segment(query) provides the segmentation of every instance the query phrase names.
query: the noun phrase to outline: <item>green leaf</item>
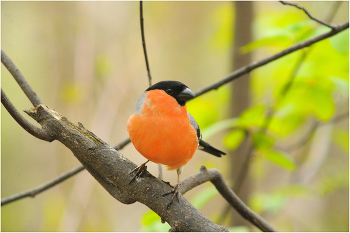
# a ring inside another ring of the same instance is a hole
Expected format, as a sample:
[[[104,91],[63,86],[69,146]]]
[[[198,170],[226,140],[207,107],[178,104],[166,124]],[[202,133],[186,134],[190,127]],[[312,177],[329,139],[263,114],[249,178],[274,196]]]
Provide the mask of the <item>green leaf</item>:
[[[248,203],[249,203],[249,207],[258,214],[264,211],[272,212],[273,213],[278,211],[282,209],[286,203],[286,198],[279,194],[275,194],[273,193],[269,194],[263,193],[256,192],[258,193],[253,194],[249,200]]]
[[[349,53],[349,33],[348,31],[344,31],[330,38],[330,41],[333,48],[337,51],[343,54],[345,54]]]
[[[142,215],[141,222],[143,226],[148,226],[157,221],[160,221],[160,216],[153,211],[151,210],[147,211],[143,216]]]
[[[307,198],[314,197],[316,190],[306,185],[294,184],[280,186],[271,191],[267,193],[257,192],[252,195],[248,202],[251,208],[258,213],[260,213],[263,211],[275,212],[281,210],[285,206],[287,198]]]
[[[242,142],[245,139],[246,135],[245,131],[244,130],[236,129],[237,130],[233,130],[226,135],[224,139],[224,145],[231,150],[235,150]]]
[[[190,101],[186,104],[187,110],[196,120],[202,131],[206,128],[219,120],[225,111],[228,105],[231,98],[231,89],[227,86],[221,88],[216,91],[212,91],[204,95],[194,99]]]
[[[154,211],[150,210],[146,212],[145,212],[141,218],[141,223],[142,227],[141,231],[146,232],[164,232],[168,231],[170,227],[168,223],[162,223],[161,220],[160,216],[155,213]]]
[[[201,128],[202,129],[206,128],[209,125],[213,123],[217,119],[218,115],[216,108],[215,103],[209,99],[203,97],[199,97],[191,101],[187,104],[187,109],[190,114],[194,117]]]
[[[335,111],[335,106],[331,93],[324,90],[320,88],[315,87],[310,89],[310,94],[309,94],[311,106],[312,110],[316,117],[322,121],[327,121],[331,119]]]
[[[251,209],[258,214],[259,214],[263,211],[264,207],[265,200],[265,196],[264,194],[259,192],[254,192],[250,197],[248,201],[248,204]]]
[[[291,133],[298,128],[304,120],[305,119],[305,115],[299,112],[296,106],[297,104],[293,102],[294,103],[289,103],[285,105],[277,110],[276,111],[269,125],[269,131],[270,131],[278,135],[285,136],[289,135]]]
[[[263,133],[258,132],[253,134],[253,139],[254,147],[259,150],[267,150],[271,148],[274,144],[275,143],[275,139],[272,137]]]
[[[206,140],[214,135],[219,132],[227,129],[237,127],[238,123],[238,119],[236,118],[230,118],[232,119],[228,119],[220,121],[219,121],[206,128],[206,129],[202,131],[203,140]]]
[[[285,153],[280,151],[267,150],[262,152],[266,159],[279,166],[288,170],[293,171],[295,170],[296,166],[292,159]]]
[[[288,33],[284,33],[286,31],[284,30],[278,30],[277,32],[276,30],[276,35],[258,40],[252,42],[245,45],[240,48],[241,53],[244,54],[251,52],[259,48],[267,46],[272,46],[274,47],[279,46],[277,47],[285,46],[291,42],[292,35]],[[284,34],[281,34],[282,31]]]
[[[263,105],[256,105],[254,106],[249,108],[244,111],[239,118],[239,120],[238,124],[240,127],[247,128],[254,126],[259,127],[261,127],[264,121],[265,117],[264,115],[265,111],[265,106]]]

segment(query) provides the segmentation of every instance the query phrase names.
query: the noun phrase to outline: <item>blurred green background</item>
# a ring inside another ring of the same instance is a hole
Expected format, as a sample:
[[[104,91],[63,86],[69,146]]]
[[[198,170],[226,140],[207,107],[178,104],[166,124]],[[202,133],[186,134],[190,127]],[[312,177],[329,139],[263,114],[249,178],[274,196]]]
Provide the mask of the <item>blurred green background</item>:
[[[248,205],[280,231],[349,231],[349,147],[348,124],[349,94],[349,30],[342,33],[254,70],[250,75],[202,96],[188,103],[188,111],[195,117],[203,131],[203,137],[216,147],[231,153],[220,160],[199,150],[184,169],[181,179],[196,173],[201,165],[218,168],[232,187],[240,183],[237,193]],[[126,124],[138,97],[148,86],[147,74],[142,50],[139,19],[139,2],[1,2],[1,47],[10,56],[44,103],[75,122],[81,122],[88,129],[112,146],[127,137]],[[147,49],[154,83],[163,80],[179,80],[195,91],[220,79],[242,65],[236,61],[249,55],[249,62],[256,61],[278,52],[296,43],[329,30],[308,18],[302,10],[276,2],[254,2],[238,4],[231,2],[144,2],[144,13]],[[26,198],[3,206],[1,213],[1,231],[168,231],[169,225],[160,223],[160,218],[142,204],[124,205],[112,198],[87,172],[83,172],[33,198]],[[1,107],[1,194],[3,198],[35,187],[80,164],[70,151],[58,142],[48,143],[37,139],[25,132]],[[227,226],[232,231],[259,231],[255,227],[235,215],[211,184],[205,184],[185,194],[186,198],[214,222]],[[336,24],[347,21],[349,17],[349,2],[298,2],[317,18]],[[3,65],[0,85],[19,111],[33,107]],[[120,152],[137,164],[145,161],[130,143]],[[247,158],[246,174],[242,179],[240,166],[235,167],[235,158]],[[176,173],[164,170],[164,180],[176,184]],[[238,37],[251,31],[251,38],[237,46]],[[157,165],[149,164],[147,169],[157,177]],[[247,157],[249,150],[237,153],[245,145],[254,152]],[[236,103],[244,103],[242,110],[235,110]],[[239,82],[246,82],[248,90],[240,87]],[[242,14],[251,17],[246,20],[240,19]],[[252,12],[251,16],[244,13],[248,8]],[[236,25],[247,25],[247,30]]]

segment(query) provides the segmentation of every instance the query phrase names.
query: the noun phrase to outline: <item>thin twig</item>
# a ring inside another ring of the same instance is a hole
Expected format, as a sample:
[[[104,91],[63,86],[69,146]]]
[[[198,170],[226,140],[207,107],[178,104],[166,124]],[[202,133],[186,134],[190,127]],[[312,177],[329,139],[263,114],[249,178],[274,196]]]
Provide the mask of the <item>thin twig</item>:
[[[334,30],[330,32],[322,34],[313,38],[306,40],[291,47],[273,56],[267,58],[255,63],[253,63],[238,70],[234,72],[222,80],[202,89],[196,92],[198,96],[213,89],[215,89],[226,83],[235,79],[244,74],[249,72],[254,69],[270,62],[297,50],[308,46],[338,33],[344,30],[349,27],[349,23],[347,22],[340,25]],[[7,56],[2,50],[2,63],[6,66],[13,76],[17,76],[17,72],[23,77],[20,73],[17,67],[15,69],[9,68],[4,64],[8,61],[12,61],[6,58]],[[34,93],[35,95],[27,95],[31,100],[36,96],[35,91]],[[38,100],[32,101],[33,105],[37,103],[41,100],[39,98]],[[28,90],[28,89],[21,86],[23,90]]]
[[[180,193],[183,194],[197,186],[202,184],[208,181],[212,182],[213,184],[219,192],[233,208],[235,208],[240,215],[253,224],[261,230],[267,232],[275,232],[276,230],[265,220],[254,212],[242,201],[239,198],[230,188],[225,181],[221,173],[216,169],[208,169],[204,166],[202,166],[199,172],[185,179],[180,182]]]
[[[286,95],[290,89],[300,68],[308,53],[304,51],[296,63],[294,68],[293,71],[288,79],[288,80],[281,92],[281,97],[279,98],[279,102],[276,102],[275,107],[276,110],[281,101]],[[232,189],[238,193],[240,190],[242,184],[247,175],[249,165],[249,161],[252,156],[253,150],[254,152],[254,148],[253,144],[251,144],[248,153],[247,151],[247,156],[245,156],[245,160],[242,165],[241,171],[238,173],[239,175],[237,179],[234,183],[234,188]],[[260,133],[261,133],[265,134],[270,124],[273,117],[274,117],[275,112],[271,109],[267,114],[267,115],[260,129]]]
[[[110,195],[123,204],[131,204],[137,202],[144,204],[156,213],[175,230],[182,231],[220,231],[228,231],[225,227],[217,225],[207,218],[184,198],[179,195],[179,202],[171,206],[171,211],[165,211],[170,201],[170,197],[159,197],[159,193],[166,193],[174,188],[169,185],[159,180],[146,171],[144,173],[138,182],[129,183],[131,178],[130,173],[136,166],[134,163],[120,153],[110,147],[95,135],[79,126],[71,122],[60,114],[43,105],[39,106],[30,110],[30,114],[35,120],[47,125],[47,128],[55,135],[56,139],[72,151],[74,156],[83,164],[86,169],[100,184]],[[63,117],[57,119],[57,115]]]
[[[3,50],[1,48],[1,61],[3,64],[5,66],[15,79],[21,88],[33,105],[35,107],[38,105],[43,104],[43,103],[31,87],[18,68]]]
[[[245,160],[243,163],[241,171],[239,172],[239,176],[234,184],[233,190],[237,191],[238,193],[240,189],[247,174],[249,164],[248,162],[250,158],[253,151],[253,146],[252,144],[248,152]],[[310,52],[311,47],[308,51],[304,51],[304,53],[302,53],[293,70],[293,72],[289,78],[287,83],[281,93],[282,97],[286,95],[292,85],[292,84],[301,65],[305,59],[306,57]],[[260,132],[265,133],[269,126],[274,114],[274,111],[270,110],[267,115],[264,122]],[[302,43],[307,42],[305,41],[295,45],[296,46]],[[330,21],[332,16],[332,14],[329,18]],[[316,38],[315,36],[314,38],[308,39],[310,40]],[[337,10],[337,7],[335,7],[334,10]],[[279,103],[276,103],[276,107]],[[348,26],[348,21],[347,24]]]
[[[146,47],[144,28],[143,8],[143,1],[140,1],[140,22],[141,30],[142,42],[144,54],[146,65],[148,75],[149,85],[150,86],[152,86],[152,79],[149,65],[148,60],[147,52]],[[159,179],[163,179],[162,165],[160,164],[158,164],[158,171],[159,175],[158,177]]]
[[[307,9],[306,9],[302,6],[298,5],[298,4],[285,1],[279,1],[284,5],[288,5],[293,6],[304,11],[308,16],[311,19],[319,23],[332,29],[335,29],[336,27],[325,22],[314,17],[309,13]]]
[[[146,46],[145,38],[144,33],[144,25],[143,20],[144,22],[143,15],[143,3],[144,2],[140,1],[140,20],[141,32],[142,42],[144,54],[146,65],[148,75],[149,85],[150,87],[152,84],[152,79],[149,65],[147,53]]]
[[[289,151],[293,151],[302,147],[310,141],[313,136],[315,132],[318,127],[326,126],[327,125],[336,123],[345,119],[348,119],[349,117],[349,112],[344,112],[346,113],[339,114],[339,115],[334,117],[333,119],[323,124],[319,124],[321,123],[319,122],[314,123],[314,124],[306,135],[298,142],[284,149],[284,150]]]
[[[303,147],[309,142],[314,135],[316,131],[316,129],[320,126],[320,122],[314,122],[312,126],[308,133],[298,142],[292,145],[285,149],[285,151],[293,151]]]
[[[12,196],[1,199],[1,205],[4,205],[23,198],[28,197],[33,197],[42,192],[58,184],[75,175],[84,170],[85,170],[84,166],[81,165],[69,171],[62,174],[50,181],[33,189],[27,191],[12,195]],[[126,138],[113,147],[116,150],[120,150],[123,148],[130,142],[130,138]]]
[[[349,112],[344,112],[346,113],[339,114],[339,115],[334,117],[331,121],[325,123],[325,124],[338,123],[340,121],[345,120],[343,119],[348,119],[349,117]]]
[[[333,20],[342,2],[340,1],[335,1],[333,7],[332,11],[331,12],[328,16],[325,21],[326,21],[331,23]]]
[[[120,150],[125,147],[125,146],[131,142],[130,138],[128,137],[126,138],[114,146],[112,147],[116,150]]]
[[[320,35],[304,41],[297,44],[279,53],[259,61],[260,62],[254,62],[248,65],[237,70],[229,75],[223,79],[219,81],[201,89],[196,92],[196,97],[197,97],[211,90],[216,89],[221,86],[228,82],[232,81],[246,73],[250,72],[252,70],[268,63],[279,58],[295,51],[302,48],[306,47],[319,41],[325,39],[342,31],[349,27],[349,21],[344,23],[340,24],[336,30],[326,33]],[[13,76],[19,76],[26,82],[23,76],[16,66],[13,63],[9,57],[5,54],[3,49],[1,53],[2,57],[2,62],[8,69]],[[121,142],[126,146],[130,141],[126,139]],[[23,90],[27,90],[26,88],[22,88]],[[113,148],[118,148],[117,145]],[[14,69],[10,67],[15,67]]]
[[[4,91],[1,88],[1,102],[2,104],[14,119],[22,128],[35,137],[42,140],[48,141],[50,142],[54,140],[55,139],[51,136],[44,130],[35,126],[24,117],[22,115],[14,106],[6,95]]]
[[[84,170],[84,166],[79,166],[69,171],[64,173],[52,180],[48,182],[33,189],[20,193],[11,196],[6,198],[1,199],[1,206],[26,197],[34,197],[38,194],[60,183],[64,181],[70,177],[78,173],[83,170]]]
[[[254,62],[246,66],[240,68],[235,71],[222,79],[195,92],[196,97],[201,95],[211,90],[217,89],[227,83],[230,82],[255,69],[271,62],[300,49],[307,47],[320,41],[328,38],[348,28],[349,28],[349,21],[337,25],[335,29],[330,31],[311,38],[303,41],[292,46],[276,54],[256,62]]]

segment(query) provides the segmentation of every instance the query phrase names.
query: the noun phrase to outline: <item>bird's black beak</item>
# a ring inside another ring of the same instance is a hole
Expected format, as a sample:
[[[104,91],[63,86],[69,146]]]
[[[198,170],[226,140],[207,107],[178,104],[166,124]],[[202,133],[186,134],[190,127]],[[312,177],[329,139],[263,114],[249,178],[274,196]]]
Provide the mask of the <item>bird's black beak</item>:
[[[194,98],[195,96],[195,95],[189,88],[185,88],[183,91],[178,94],[176,98],[180,101],[182,102],[186,102]]]

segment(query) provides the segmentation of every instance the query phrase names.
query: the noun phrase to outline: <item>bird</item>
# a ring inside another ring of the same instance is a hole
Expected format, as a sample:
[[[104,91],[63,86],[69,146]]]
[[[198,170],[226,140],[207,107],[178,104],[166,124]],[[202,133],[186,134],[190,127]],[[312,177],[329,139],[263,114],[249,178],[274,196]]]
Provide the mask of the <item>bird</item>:
[[[184,84],[178,81],[161,81],[151,86],[143,92],[136,102],[133,114],[129,118],[127,124],[127,130],[131,141],[135,148],[147,161],[134,169],[130,174],[137,171],[129,183],[133,182],[136,178],[141,176],[146,169],[146,165],[149,161],[167,166],[168,170],[177,170],[177,183],[173,191],[165,194],[163,196],[174,193],[167,207],[168,209],[176,196],[178,201],[178,196],[180,181],[180,175],[183,168],[194,155],[197,149],[201,150],[218,157],[222,157],[226,153],[213,147],[208,143],[202,140],[202,135],[198,124],[191,114],[187,112],[186,106],[186,102],[194,98],[195,94]]]

